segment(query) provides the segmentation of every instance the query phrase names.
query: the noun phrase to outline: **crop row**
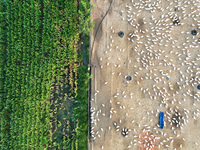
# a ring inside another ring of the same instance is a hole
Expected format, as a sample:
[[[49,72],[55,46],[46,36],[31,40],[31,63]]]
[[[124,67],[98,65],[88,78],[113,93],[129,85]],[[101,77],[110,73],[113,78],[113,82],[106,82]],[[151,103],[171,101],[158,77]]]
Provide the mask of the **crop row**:
[[[79,66],[81,59],[78,42],[80,42],[81,26],[77,24],[79,22],[80,12],[77,7],[78,2],[74,0],[66,1],[57,0],[53,1],[48,0],[40,1],[34,0],[26,1],[16,0],[1,1],[0,11],[1,11],[1,35],[1,47],[0,54],[1,62],[0,66],[1,70],[1,82],[0,87],[1,93],[0,112],[2,117],[0,118],[1,134],[0,149],[46,149],[51,148],[56,149],[73,149],[86,148],[85,142],[87,142],[87,114],[87,86],[87,79],[88,81],[87,67]],[[80,136],[83,130],[84,135]],[[85,25],[82,22],[82,27]],[[72,104],[75,107],[71,108]],[[85,108],[77,111],[80,108]]]

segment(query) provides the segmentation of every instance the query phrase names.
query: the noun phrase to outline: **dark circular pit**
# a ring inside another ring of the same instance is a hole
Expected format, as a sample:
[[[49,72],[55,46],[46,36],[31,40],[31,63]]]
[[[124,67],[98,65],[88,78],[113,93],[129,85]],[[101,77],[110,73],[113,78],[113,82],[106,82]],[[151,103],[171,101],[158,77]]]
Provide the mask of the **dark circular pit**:
[[[124,32],[120,31],[118,32],[118,36],[122,38],[124,36]]]
[[[132,80],[132,77],[131,76],[127,76],[126,79],[128,81]]]
[[[200,90],[200,85],[199,86],[198,84],[197,89]]]
[[[197,31],[196,30],[192,30],[191,33],[193,35],[197,35]]]

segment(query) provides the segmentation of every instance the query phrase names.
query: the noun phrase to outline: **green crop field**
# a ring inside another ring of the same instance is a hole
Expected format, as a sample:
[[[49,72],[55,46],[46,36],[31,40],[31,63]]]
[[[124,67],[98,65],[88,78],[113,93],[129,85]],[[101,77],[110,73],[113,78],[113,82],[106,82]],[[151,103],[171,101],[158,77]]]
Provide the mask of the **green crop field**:
[[[87,129],[88,125],[87,110],[87,96],[89,75],[87,66],[83,64],[81,41],[83,41],[83,35],[86,35],[86,47],[88,50],[88,36],[91,28],[90,21],[90,5],[89,0],[0,0],[0,150],[11,150],[34,149],[38,150],[51,149],[83,150],[87,149]]]

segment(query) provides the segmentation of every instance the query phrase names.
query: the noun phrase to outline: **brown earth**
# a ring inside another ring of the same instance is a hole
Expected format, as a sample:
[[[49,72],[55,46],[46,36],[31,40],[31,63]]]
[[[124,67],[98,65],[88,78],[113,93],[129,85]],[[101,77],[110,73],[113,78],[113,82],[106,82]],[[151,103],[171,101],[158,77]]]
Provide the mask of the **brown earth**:
[[[135,150],[139,148],[138,135],[143,129],[147,129],[151,133],[159,137],[159,144],[160,150],[194,150],[200,150],[200,124],[198,115],[193,114],[198,114],[200,91],[195,87],[200,84],[199,71],[200,64],[199,37],[200,27],[195,19],[189,16],[184,19],[185,14],[197,15],[200,11],[196,6],[200,6],[199,1],[190,1],[192,4],[180,3],[181,6],[188,5],[185,9],[186,14],[182,9],[174,8],[179,4],[174,2],[170,5],[171,1],[162,1],[157,5],[165,10],[157,10],[151,13],[143,8],[138,12],[137,8],[133,4],[141,3],[143,1],[135,0],[134,2],[122,0],[114,0],[109,12],[103,21],[98,31],[93,48],[90,52],[90,61],[92,78],[91,81],[91,116],[90,123],[89,150],[126,150],[130,149]],[[92,22],[94,22],[96,27],[91,31],[90,43],[93,43],[94,37],[99,23],[106,12],[110,4],[110,0],[91,0],[91,4],[96,5],[91,12]],[[164,118],[165,124],[163,129],[158,128],[159,112],[163,111],[165,115]],[[175,14],[179,15],[181,25],[175,26],[172,19]],[[127,15],[132,15],[136,11],[135,21],[131,23]],[[176,127],[177,123],[169,124],[172,119],[176,118],[182,126]],[[123,127],[130,130],[125,138],[122,134]],[[190,33],[192,29],[196,29],[198,33],[195,37]],[[121,37],[118,36],[118,31],[123,31],[125,36]],[[131,76],[131,80],[127,82],[126,76]],[[144,2],[153,5],[154,1]],[[125,6],[132,6],[131,11]],[[168,16],[164,17],[168,12],[172,12]],[[189,122],[184,125],[184,119]],[[154,21],[161,19],[161,23]],[[180,119],[176,115],[180,114]],[[185,109],[189,110],[188,114]],[[169,76],[169,80],[165,79]],[[189,54],[191,57],[187,58]],[[168,5],[169,9],[166,9]]]

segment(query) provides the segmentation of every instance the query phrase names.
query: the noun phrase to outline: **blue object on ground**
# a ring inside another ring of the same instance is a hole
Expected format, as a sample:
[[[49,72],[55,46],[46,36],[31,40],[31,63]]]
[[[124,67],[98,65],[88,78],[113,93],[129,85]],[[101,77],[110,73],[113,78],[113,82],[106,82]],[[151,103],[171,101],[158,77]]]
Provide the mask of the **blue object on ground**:
[[[163,116],[164,118],[164,112],[160,112],[159,119],[159,126],[162,130],[164,126]]]
[[[200,90],[200,85],[198,85],[197,88],[198,89]]]
[[[169,80],[169,77],[166,77],[166,80]]]

